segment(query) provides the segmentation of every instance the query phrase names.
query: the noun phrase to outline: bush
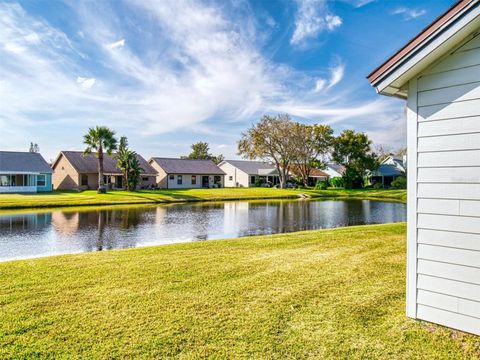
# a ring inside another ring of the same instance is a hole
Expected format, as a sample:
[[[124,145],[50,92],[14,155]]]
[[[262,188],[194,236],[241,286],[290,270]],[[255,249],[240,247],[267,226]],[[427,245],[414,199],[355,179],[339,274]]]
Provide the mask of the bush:
[[[319,181],[321,180],[317,181],[315,186],[315,190],[325,190],[329,187],[329,183],[328,180],[324,181]]]
[[[391,187],[395,189],[406,189],[407,187],[407,180],[406,176],[400,175],[402,176],[398,176],[391,184]]]
[[[255,187],[260,187],[264,184],[265,180],[260,178],[257,178],[255,181]]]
[[[382,183],[378,182],[376,183],[374,183],[373,186],[374,189],[379,189],[383,188],[383,187]]]
[[[330,186],[336,188],[340,188],[344,187],[344,182],[342,177],[334,177],[330,179]]]

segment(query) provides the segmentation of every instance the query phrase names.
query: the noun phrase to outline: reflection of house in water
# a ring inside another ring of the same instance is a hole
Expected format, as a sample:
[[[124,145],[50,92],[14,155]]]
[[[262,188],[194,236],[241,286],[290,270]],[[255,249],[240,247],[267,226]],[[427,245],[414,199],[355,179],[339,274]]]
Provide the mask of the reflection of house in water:
[[[19,214],[0,215],[0,231],[9,231],[13,232],[23,230],[28,230],[39,229],[47,227],[51,224],[52,216],[51,218],[51,213],[17,213]]]
[[[56,231],[61,234],[66,235],[71,235],[77,232],[79,228],[79,212],[70,212],[56,211],[52,213],[52,223]]]
[[[141,223],[142,215],[146,210],[135,208],[121,208],[112,210],[65,212],[59,211],[52,213],[52,222],[56,231],[57,235],[61,235],[57,239],[58,245],[68,247],[75,245],[85,251],[132,247],[136,245],[134,237],[128,236],[127,230],[134,229]]]
[[[242,233],[242,229],[247,229],[249,224],[249,214],[250,202],[225,202],[224,205],[223,230],[226,234],[238,235],[239,236],[245,235]]]

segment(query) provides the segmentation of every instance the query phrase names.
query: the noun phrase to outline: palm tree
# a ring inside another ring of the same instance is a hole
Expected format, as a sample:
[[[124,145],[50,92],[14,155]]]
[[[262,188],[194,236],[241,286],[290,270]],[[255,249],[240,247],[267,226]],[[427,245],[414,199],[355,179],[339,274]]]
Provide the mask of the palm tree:
[[[144,170],[141,166],[141,165],[137,157],[135,152],[132,151],[133,155],[133,157],[130,163],[129,177],[130,187],[135,190],[138,184],[141,174]]]
[[[107,127],[101,126],[97,126],[94,128],[89,128],[88,133],[84,135],[84,142],[87,146],[85,150],[84,149],[84,154],[89,154],[95,151],[95,155],[98,159],[98,193],[105,193],[106,189],[104,184],[103,173],[103,166],[104,152],[109,155],[111,155],[113,151],[117,149],[117,140],[115,137],[115,132]]]
[[[130,166],[133,156],[134,155],[132,151],[128,149],[128,142],[126,136],[121,136],[118,150],[116,156],[117,164],[118,168],[122,171],[122,173],[124,180],[124,186],[127,191],[131,190],[130,189],[129,175],[130,171]]]

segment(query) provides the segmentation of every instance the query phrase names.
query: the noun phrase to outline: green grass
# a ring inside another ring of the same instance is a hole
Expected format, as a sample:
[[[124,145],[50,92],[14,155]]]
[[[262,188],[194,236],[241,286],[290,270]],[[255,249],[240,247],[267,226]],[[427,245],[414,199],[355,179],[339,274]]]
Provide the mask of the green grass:
[[[183,190],[179,189],[130,192],[122,191],[113,191],[106,194],[98,194],[94,191],[75,192],[71,191],[57,191],[50,193],[28,194],[0,194],[0,210],[28,208],[107,205],[124,204],[167,203],[197,201],[246,200],[258,199],[293,198],[297,197],[301,194],[306,194],[313,197],[344,197],[368,199],[380,199],[395,201],[404,201],[406,197],[406,190],[330,190],[316,191],[309,189],[297,189],[247,188],[223,188],[221,189],[189,189]]]
[[[0,263],[0,358],[111,358],[132,357],[155,358],[167,357],[192,358],[277,358],[408,359],[452,359],[480,357],[480,338],[434,325],[405,318],[405,224],[390,224],[237,239],[53,257],[40,259]]]

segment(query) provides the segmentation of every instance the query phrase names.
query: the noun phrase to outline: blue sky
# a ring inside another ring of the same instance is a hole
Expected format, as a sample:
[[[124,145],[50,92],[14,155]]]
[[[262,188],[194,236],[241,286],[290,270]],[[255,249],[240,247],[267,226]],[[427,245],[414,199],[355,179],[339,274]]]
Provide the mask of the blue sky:
[[[404,102],[378,96],[365,79],[366,75],[450,6],[451,0],[406,1],[386,0],[303,0],[249,1],[143,0],[105,1],[0,1],[0,150],[27,150],[30,142],[37,142],[46,159],[53,159],[60,150],[83,150],[82,136],[89,127],[99,124],[112,127],[120,135],[128,136],[131,147],[145,156],[178,156],[188,154],[191,142],[209,141],[213,153],[223,153],[229,158],[236,157],[236,143],[241,133],[264,114],[285,112],[302,123],[329,123],[337,133],[346,128],[367,132],[376,143],[396,148],[405,144]]]

